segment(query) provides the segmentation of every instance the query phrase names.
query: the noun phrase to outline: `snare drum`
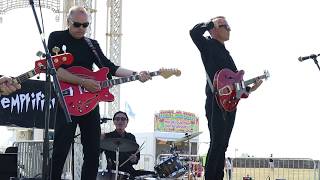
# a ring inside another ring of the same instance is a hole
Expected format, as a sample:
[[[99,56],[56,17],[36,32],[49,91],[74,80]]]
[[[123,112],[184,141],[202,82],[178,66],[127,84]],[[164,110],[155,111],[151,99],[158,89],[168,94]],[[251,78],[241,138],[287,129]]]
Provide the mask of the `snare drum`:
[[[180,161],[177,156],[172,156],[174,157],[171,157],[161,163],[154,168],[157,173],[160,177],[161,178],[177,178],[181,176],[187,172],[186,166],[185,168]]]
[[[110,172],[107,170],[99,170],[97,175],[97,179],[95,180],[115,180],[115,176],[116,172],[115,170],[111,170],[111,172]],[[130,174],[125,172],[119,171],[118,172],[118,178],[116,179],[121,180],[128,180],[130,176]]]

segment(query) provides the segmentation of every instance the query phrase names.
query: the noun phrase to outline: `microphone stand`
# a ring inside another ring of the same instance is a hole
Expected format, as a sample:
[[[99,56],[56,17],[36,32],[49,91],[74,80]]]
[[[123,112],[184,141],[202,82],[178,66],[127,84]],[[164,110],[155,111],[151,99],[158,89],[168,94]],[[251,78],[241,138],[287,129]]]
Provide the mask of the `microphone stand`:
[[[66,118],[66,120],[69,124],[71,122],[71,118],[66,106],[61,90],[59,82],[56,75],[56,71],[53,64],[52,59],[44,38],[44,35],[40,27],[40,25],[35,9],[33,0],[29,0],[30,5],[32,9],[36,22],[41,38],[43,46],[45,50],[47,63],[45,89],[45,115],[44,132],[43,153],[42,177],[42,180],[48,180],[50,179],[49,168],[49,137],[48,133],[50,118],[50,111],[51,89],[51,75],[53,78],[54,90],[57,96],[58,100]]]

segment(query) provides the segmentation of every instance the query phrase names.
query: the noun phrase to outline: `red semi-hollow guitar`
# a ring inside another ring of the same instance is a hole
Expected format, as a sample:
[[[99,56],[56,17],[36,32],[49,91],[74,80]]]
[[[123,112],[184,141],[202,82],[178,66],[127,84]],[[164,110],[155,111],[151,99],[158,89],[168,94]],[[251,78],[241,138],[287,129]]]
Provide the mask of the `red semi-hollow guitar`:
[[[137,80],[139,80],[139,75],[134,75],[117,79],[107,80],[107,76],[109,69],[105,67],[96,72],[87,69],[79,66],[74,66],[67,69],[71,73],[81,77],[89,79],[93,79],[100,82],[101,90],[93,93],[88,91],[81,86],[60,81],[60,85],[64,96],[69,113],[74,116],[80,116],[88,113],[94,109],[100,101],[110,102],[114,101],[114,96],[109,92],[109,88],[116,85]],[[181,73],[180,70],[174,69],[161,69],[158,71],[148,73],[152,76],[156,76],[160,75],[164,77],[164,78],[168,78],[173,75],[180,76]]]
[[[13,78],[13,82],[21,84],[23,82],[36,75],[40,73],[44,73],[46,69],[47,65],[46,59],[40,59],[35,62],[35,68],[29,71],[18,76]],[[64,64],[68,65],[72,63],[74,58],[73,59],[73,55],[69,53],[65,53],[53,56],[52,57],[52,61],[55,68],[57,68]],[[1,90],[0,93],[1,95]]]
[[[241,70],[236,73],[229,69],[222,69],[215,74],[213,82],[216,91],[215,95],[218,102],[221,107],[226,111],[230,112],[235,110],[238,103],[241,98],[245,98],[249,96],[246,90],[246,87],[254,82],[259,79],[266,79],[270,76],[269,71],[265,70],[263,75],[250,79],[246,81],[243,80],[244,71],[242,70]]]

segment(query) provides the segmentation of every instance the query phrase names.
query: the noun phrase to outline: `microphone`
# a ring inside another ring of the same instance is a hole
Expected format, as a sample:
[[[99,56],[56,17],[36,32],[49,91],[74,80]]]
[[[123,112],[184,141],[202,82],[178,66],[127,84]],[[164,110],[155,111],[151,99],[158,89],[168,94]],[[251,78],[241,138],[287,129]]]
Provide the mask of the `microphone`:
[[[305,56],[303,57],[301,56],[297,59],[301,62],[305,60],[311,59],[315,59],[316,57],[320,55],[320,54],[316,55],[317,54],[312,54],[309,56]]]
[[[103,123],[105,123],[109,120],[112,120],[112,118],[108,118],[104,117],[105,118],[101,118],[100,121],[101,125]]]

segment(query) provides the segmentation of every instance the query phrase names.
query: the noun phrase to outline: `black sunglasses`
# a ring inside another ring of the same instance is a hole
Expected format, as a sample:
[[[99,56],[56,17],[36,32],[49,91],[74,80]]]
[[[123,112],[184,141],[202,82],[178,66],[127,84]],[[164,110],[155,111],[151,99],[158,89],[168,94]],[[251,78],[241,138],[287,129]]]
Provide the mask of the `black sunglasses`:
[[[217,27],[221,28],[222,27],[226,29],[228,31],[232,30],[231,29],[229,25],[220,25]]]
[[[71,21],[71,22],[74,27],[78,28],[82,25],[85,29],[86,28],[88,27],[90,23],[88,22],[82,23]]]
[[[125,117],[115,117],[114,120],[117,121],[121,121],[119,120],[123,121],[125,121],[129,120]]]

